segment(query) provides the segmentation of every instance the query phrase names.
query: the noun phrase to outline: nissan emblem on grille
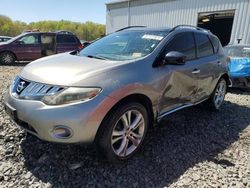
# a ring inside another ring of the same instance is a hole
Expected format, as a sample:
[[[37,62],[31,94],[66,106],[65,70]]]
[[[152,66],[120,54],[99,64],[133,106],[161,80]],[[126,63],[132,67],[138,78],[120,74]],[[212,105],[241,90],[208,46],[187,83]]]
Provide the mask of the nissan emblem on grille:
[[[20,81],[18,85],[16,90],[19,95],[26,87],[27,86],[25,81]]]

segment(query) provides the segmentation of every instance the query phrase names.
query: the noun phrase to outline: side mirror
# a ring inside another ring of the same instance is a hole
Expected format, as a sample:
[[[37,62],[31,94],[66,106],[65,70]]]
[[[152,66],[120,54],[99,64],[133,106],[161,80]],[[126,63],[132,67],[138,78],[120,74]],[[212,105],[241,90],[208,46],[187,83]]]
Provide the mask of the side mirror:
[[[22,41],[17,40],[16,42],[15,40],[15,44],[19,44],[20,45],[25,43]]]
[[[186,56],[182,53],[176,51],[172,51],[170,52],[169,52],[165,55],[163,63],[165,64],[163,65],[167,64],[174,65],[184,65],[186,62]]]

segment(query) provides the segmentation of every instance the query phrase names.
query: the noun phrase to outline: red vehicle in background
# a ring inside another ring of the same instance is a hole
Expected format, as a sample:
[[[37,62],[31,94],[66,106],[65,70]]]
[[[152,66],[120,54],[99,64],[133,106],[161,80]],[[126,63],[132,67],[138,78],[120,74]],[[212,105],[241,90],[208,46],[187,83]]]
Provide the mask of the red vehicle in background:
[[[72,33],[67,31],[47,32],[31,32],[29,31],[15,37],[6,42],[0,43],[0,63],[5,64],[10,64],[16,61],[30,61],[35,60],[42,57],[64,52],[76,50],[83,48],[82,44],[81,44],[79,39]]]

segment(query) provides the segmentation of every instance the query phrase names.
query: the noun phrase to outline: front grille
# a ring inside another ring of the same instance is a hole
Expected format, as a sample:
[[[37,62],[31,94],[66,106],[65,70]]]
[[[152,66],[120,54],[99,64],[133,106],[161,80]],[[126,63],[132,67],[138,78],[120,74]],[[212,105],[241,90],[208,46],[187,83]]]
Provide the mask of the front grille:
[[[25,80],[19,77],[18,77],[14,80],[12,88],[12,93],[15,97],[19,98],[30,99],[38,99],[46,95],[53,95],[65,88],[58,86],[54,86],[46,84],[39,83]]]

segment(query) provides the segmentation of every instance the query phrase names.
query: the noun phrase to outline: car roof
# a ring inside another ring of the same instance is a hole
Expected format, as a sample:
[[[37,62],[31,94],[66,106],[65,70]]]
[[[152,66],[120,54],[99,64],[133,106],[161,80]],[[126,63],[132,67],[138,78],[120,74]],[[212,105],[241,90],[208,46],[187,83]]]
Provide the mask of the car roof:
[[[11,38],[13,37],[7,36],[0,36],[2,38]]]
[[[63,35],[71,35],[75,36],[75,34],[71,33],[66,33],[54,31],[44,32],[34,31],[36,32],[25,32],[21,33],[21,35],[34,34],[48,34]]]

